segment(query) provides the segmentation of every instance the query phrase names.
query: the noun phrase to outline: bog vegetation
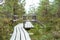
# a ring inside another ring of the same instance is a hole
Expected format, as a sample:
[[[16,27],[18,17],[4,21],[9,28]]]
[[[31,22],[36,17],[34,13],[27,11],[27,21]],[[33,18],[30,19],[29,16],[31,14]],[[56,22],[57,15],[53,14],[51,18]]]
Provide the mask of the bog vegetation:
[[[42,26],[36,23],[34,25],[34,29],[31,29],[27,31],[30,32],[35,33],[32,35],[30,35],[32,40],[60,40],[60,0],[55,0],[52,2],[51,2],[48,0],[40,0],[40,2],[38,8],[35,9],[35,11],[33,7],[32,10],[30,10],[29,14],[34,13],[32,12],[36,13],[37,17],[37,19],[45,25],[45,27]],[[25,6],[25,0],[22,1],[22,4],[20,1],[18,4],[18,0],[6,0],[4,4],[0,5],[0,40],[9,40],[11,36],[11,34],[13,31],[14,26],[19,23],[23,22],[23,20],[19,18],[22,18],[22,15],[26,13],[24,6]],[[18,18],[19,20],[15,22],[12,22],[13,19],[14,21],[14,15],[18,15]]]

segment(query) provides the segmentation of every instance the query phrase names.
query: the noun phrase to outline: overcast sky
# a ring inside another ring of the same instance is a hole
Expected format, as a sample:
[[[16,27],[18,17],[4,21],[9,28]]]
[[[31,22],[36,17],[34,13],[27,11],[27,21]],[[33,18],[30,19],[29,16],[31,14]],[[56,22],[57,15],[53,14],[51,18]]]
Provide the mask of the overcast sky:
[[[30,8],[30,7],[34,6],[33,7],[37,8],[40,1],[38,0],[26,0],[26,2],[25,9],[27,14]],[[53,2],[55,0],[50,0],[48,1]]]
[[[26,0],[26,4],[25,7],[27,14],[30,8],[30,7],[34,6],[32,7],[37,7],[39,2],[39,0]]]

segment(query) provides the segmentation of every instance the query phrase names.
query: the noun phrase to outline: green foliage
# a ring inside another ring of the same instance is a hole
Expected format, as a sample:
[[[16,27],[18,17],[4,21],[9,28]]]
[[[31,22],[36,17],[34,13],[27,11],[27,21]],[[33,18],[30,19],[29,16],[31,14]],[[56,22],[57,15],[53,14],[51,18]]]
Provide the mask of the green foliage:
[[[59,0],[56,0],[52,4],[49,4],[49,0],[41,0],[40,4],[39,4],[39,7],[37,8],[36,14],[37,14],[37,19],[43,23],[46,27],[44,29],[43,28],[38,28],[41,27],[41,25],[40,26],[37,26],[35,25],[36,27],[34,32],[36,34],[32,35],[32,38],[33,40],[59,40],[60,39],[59,37],[60,37],[60,36],[57,35],[60,35],[58,32],[58,31],[60,31],[60,25],[59,25],[60,24],[60,16],[59,15],[60,15],[60,11],[59,8],[60,8],[59,4],[60,5],[60,1]],[[56,31],[56,33],[53,33],[54,31]],[[56,36],[57,36],[57,39],[56,39]],[[53,35],[53,34],[55,34]],[[34,39],[34,38],[36,38]],[[37,34],[37,35],[36,35]],[[55,35],[55,36],[54,36]],[[38,37],[37,37],[38,36]]]
[[[23,4],[22,3],[18,5],[18,0],[6,0],[5,4],[3,5],[5,6],[0,6],[0,40],[10,40],[11,35],[9,35],[13,33],[13,29],[16,24],[22,22],[22,19],[20,19],[22,15],[22,13],[23,15],[25,11],[23,10],[25,10],[23,5],[22,7]],[[11,19],[12,21],[14,13],[13,8],[15,7],[13,7],[16,3],[16,6],[15,10],[16,8],[15,13],[19,16],[19,20],[17,21],[18,22],[12,23]]]
[[[59,10],[60,6],[60,0],[56,0],[51,4],[49,4],[49,0],[41,0],[41,1],[38,8],[35,10],[34,8],[30,10],[32,11],[28,12],[31,13],[36,12],[37,16],[37,19],[43,23],[46,27],[41,26],[40,24],[34,23],[34,28],[28,31],[29,32],[35,33],[32,35],[30,35],[32,40],[60,40],[60,8]],[[14,23],[11,22],[12,18],[13,20],[13,16],[14,14],[18,15],[19,18],[23,17],[22,16],[25,12],[24,6],[25,4],[24,5],[25,0],[23,2],[23,3],[18,4],[18,0],[6,0],[6,4],[5,2],[4,6],[0,6],[0,40],[9,40],[11,36],[10,34],[13,32],[13,29],[15,25],[23,21],[24,20],[20,19],[19,20]],[[15,8],[15,12],[14,10]]]

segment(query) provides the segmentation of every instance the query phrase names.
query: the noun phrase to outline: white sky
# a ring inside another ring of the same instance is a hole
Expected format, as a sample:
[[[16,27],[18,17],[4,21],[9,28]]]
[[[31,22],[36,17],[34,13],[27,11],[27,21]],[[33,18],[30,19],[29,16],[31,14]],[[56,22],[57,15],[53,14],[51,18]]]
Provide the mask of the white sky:
[[[30,7],[32,7],[32,6],[36,8],[38,6],[39,0],[26,0],[26,2],[25,9],[27,14],[28,12]]]
[[[31,6],[32,7],[33,5],[34,8],[38,7],[38,3],[41,1],[38,0],[26,0],[26,2],[25,9],[27,14]],[[50,0],[48,1],[53,2],[55,0]]]

